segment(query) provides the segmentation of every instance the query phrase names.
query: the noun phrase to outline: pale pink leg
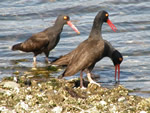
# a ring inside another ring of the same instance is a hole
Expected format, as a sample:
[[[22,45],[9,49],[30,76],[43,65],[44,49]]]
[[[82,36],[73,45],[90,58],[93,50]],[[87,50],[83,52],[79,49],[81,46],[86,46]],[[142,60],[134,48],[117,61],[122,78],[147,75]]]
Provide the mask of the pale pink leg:
[[[86,89],[83,85],[83,72],[81,70],[80,75],[80,88],[85,89]]]
[[[36,56],[34,56],[33,59],[33,64],[35,68],[36,66]]]
[[[97,85],[99,86],[101,85],[97,83],[91,78],[91,74],[89,73],[87,73],[87,77],[89,82]]]

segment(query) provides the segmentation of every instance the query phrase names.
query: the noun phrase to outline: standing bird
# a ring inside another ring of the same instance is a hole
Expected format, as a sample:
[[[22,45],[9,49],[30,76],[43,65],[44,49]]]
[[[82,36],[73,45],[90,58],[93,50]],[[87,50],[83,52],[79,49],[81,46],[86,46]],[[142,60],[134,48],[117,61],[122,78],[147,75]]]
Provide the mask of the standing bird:
[[[26,52],[32,52],[34,53],[33,62],[34,60],[34,65],[36,65],[36,56],[39,54],[44,53],[46,56],[46,62],[50,62],[48,60],[49,52],[53,49],[54,49],[57,44],[58,43],[60,39],[60,35],[63,29],[64,24],[68,24],[73,30],[75,30],[79,35],[80,33],[76,27],[71,23],[69,16],[65,15],[59,15],[56,20],[54,25],[53,26],[48,28],[43,31],[32,35],[32,36],[22,43],[17,44],[12,46],[12,50],[20,50]]]
[[[83,87],[82,77],[83,75],[83,70],[87,75],[87,77],[90,83],[93,83],[101,86],[91,79],[91,72],[94,67],[96,63],[104,57],[110,57],[112,60],[115,66],[115,76],[116,78],[116,73],[118,68],[118,78],[119,80],[120,72],[120,63],[122,62],[123,58],[120,52],[117,51],[108,41],[104,40],[103,39],[101,33],[101,29],[103,22],[107,22],[110,27],[111,27],[115,32],[116,28],[111,22],[108,18],[109,14],[105,11],[100,11],[96,16],[94,20],[92,29],[88,39],[84,41],[75,49],[69,53],[61,57],[55,61],[50,64],[55,65],[66,65],[67,67],[63,74],[62,73],[62,77],[67,76],[71,76],[75,74],[80,71],[81,71],[80,76],[80,87]]]

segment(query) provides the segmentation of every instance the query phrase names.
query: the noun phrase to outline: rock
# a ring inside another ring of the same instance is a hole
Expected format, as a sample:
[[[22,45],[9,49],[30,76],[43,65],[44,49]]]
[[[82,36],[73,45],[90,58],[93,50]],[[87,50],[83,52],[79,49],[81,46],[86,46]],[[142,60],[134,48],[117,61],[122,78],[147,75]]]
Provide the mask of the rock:
[[[27,111],[29,107],[28,104],[27,104],[21,100],[15,107],[16,111],[19,111],[17,112],[22,111],[24,110]]]
[[[8,90],[0,88],[0,94],[3,93],[4,93]]]
[[[118,102],[124,101],[125,99],[125,97],[120,97],[118,100]]]
[[[17,83],[12,81],[3,81],[5,82],[1,82],[1,84],[0,85],[1,85],[5,88],[10,88],[14,89],[19,87],[21,86]]]
[[[17,113],[15,112],[22,113],[63,113],[61,112],[68,113],[107,113],[111,112],[114,113],[126,113],[130,112],[141,113],[148,113],[150,109],[150,98],[146,98],[146,99],[141,97],[129,95],[128,91],[129,90],[120,85],[110,89],[104,88],[94,84],[89,85],[87,89],[83,90],[80,88],[74,88],[75,82],[68,82],[68,80],[49,78],[48,81],[41,81],[34,84],[34,85],[23,85],[24,81],[30,81],[33,83],[35,79],[30,80],[29,76],[19,76],[19,82],[17,83],[13,81],[9,78],[4,80],[0,82],[0,113]]]
[[[85,111],[79,112],[82,113],[86,113],[84,112],[91,113],[100,113],[100,112],[94,105],[94,107],[89,109]]]
[[[145,111],[140,111],[140,113],[148,113]]]
[[[101,102],[100,100],[100,104],[103,106],[107,105],[107,102],[106,102],[102,100]]]
[[[62,107],[58,106],[56,108],[55,106],[52,110],[52,112],[57,113],[61,113],[62,111]]]
[[[14,113],[12,111],[8,111],[10,110],[8,109],[4,106],[0,106],[0,112],[3,113]]]

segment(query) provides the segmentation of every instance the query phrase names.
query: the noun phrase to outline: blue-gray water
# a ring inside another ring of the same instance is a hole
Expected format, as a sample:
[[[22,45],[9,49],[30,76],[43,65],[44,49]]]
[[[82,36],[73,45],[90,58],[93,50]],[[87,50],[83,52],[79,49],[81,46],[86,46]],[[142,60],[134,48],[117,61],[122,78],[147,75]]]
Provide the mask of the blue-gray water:
[[[0,3],[0,78],[7,76],[13,76],[13,72],[18,71],[22,71],[29,70],[32,66],[32,61],[33,53],[26,53],[18,51],[11,51],[11,47],[15,44],[23,41],[30,37],[33,33],[37,33],[54,24],[54,22],[58,15],[64,13],[69,15],[72,21],[80,31],[82,33],[78,36],[69,26],[65,25],[63,31],[61,35],[61,39],[59,43],[55,49],[51,52],[50,57],[58,57],[74,49],[79,43],[88,38],[89,33],[91,29],[92,23],[95,16],[100,10],[105,10],[109,12],[109,16],[110,20],[114,23],[117,28],[117,32],[113,32],[109,26],[105,23],[102,29],[102,34],[103,38],[111,42],[113,46],[117,49],[123,54],[124,60],[121,66],[121,73],[120,84],[130,89],[137,89],[138,91],[132,94],[139,95],[145,97],[150,97],[150,78],[150,13],[150,0],[75,0],[77,1],[69,0],[6,0],[1,0]],[[105,86],[114,86],[114,67],[111,60],[108,58],[104,58],[102,61],[98,62],[93,71],[95,74],[100,76],[99,82],[101,82]],[[37,57],[38,62],[37,67],[43,67],[47,65],[44,62],[45,56],[42,54]],[[18,60],[18,64],[14,63]],[[75,75],[79,77],[79,74]],[[20,61],[24,59],[24,61]]]

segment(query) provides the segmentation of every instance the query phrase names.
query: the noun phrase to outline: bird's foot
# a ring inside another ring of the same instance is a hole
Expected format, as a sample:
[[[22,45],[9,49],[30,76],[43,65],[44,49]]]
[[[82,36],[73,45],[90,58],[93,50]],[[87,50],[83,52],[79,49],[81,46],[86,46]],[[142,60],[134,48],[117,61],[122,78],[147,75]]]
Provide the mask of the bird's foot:
[[[50,64],[51,64],[51,60],[50,62],[47,56],[45,59],[45,63]]]
[[[58,67],[58,65],[49,64],[51,65],[49,66]]]
[[[96,89],[100,87],[101,87],[101,85],[93,81],[92,81],[88,84],[88,88],[92,89]]]
[[[38,69],[36,67],[32,67],[31,69],[32,71],[36,71]]]
[[[100,87],[101,85],[95,82],[90,82],[90,84],[94,84]]]
[[[51,61],[47,61],[46,59],[45,63],[50,64],[51,64]]]
[[[79,88],[83,89],[82,90],[88,89],[87,88],[83,86]]]
[[[51,64],[51,61],[46,62],[49,64]]]
[[[33,62],[33,66],[31,70],[37,70],[37,63],[35,62]]]
[[[88,91],[92,92],[96,91],[101,87],[96,84],[95,84],[91,83],[93,84],[89,83],[88,85],[88,89],[87,87]]]
[[[57,77],[59,78],[57,79],[62,79],[64,77],[61,75]]]
[[[89,82],[91,83],[89,84],[94,84],[100,87],[100,84],[96,83],[91,77],[91,73],[87,73],[87,77]]]

